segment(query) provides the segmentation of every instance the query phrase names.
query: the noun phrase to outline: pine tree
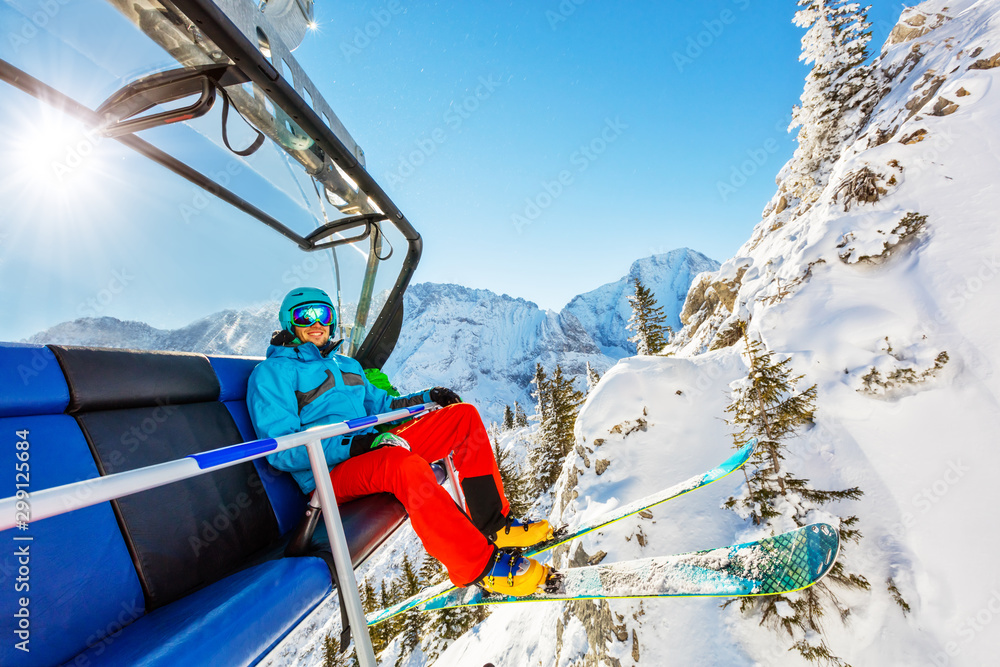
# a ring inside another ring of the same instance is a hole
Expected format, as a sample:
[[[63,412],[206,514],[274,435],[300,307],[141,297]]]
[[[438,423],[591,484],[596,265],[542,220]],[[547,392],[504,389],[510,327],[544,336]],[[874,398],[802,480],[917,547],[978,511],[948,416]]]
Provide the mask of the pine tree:
[[[402,615],[401,630],[402,639],[401,643],[400,658],[407,655],[420,645],[420,641],[424,615],[417,612],[410,612]],[[406,599],[418,593],[422,588],[419,576],[414,569],[408,555],[404,553],[401,576],[396,588],[400,593],[400,599]]]
[[[815,410],[816,385],[796,392],[796,386],[803,376],[792,376],[791,359],[779,360],[744,329],[743,336],[750,368],[748,376],[734,391],[734,400],[725,410],[732,415],[729,423],[739,429],[734,435],[734,445],[739,446],[752,436],[760,440],[754,459],[747,466],[753,469],[749,474],[744,470],[747,487],[741,497],[728,499],[725,506],[757,524],[769,526],[777,533],[788,529],[782,521],[790,520],[797,526],[807,525],[809,512],[837,500],[857,500],[863,492],[857,487],[834,491],[817,490],[811,487],[807,479],[798,478],[782,466],[789,440],[804,426],[813,422]],[[801,592],[785,595],[740,598],[740,610],[746,614],[760,613],[760,623],[787,632],[791,638],[801,637],[792,647],[808,660],[842,664],[823,642],[820,620],[823,615],[825,601],[832,604],[844,619],[850,610],[842,607],[827,582],[850,588],[869,589],[869,584],[863,576],[845,572],[843,554],[825,580]],[[858,520],[854,515],[840,519],[841,540],[857,542],[861,536],[855,526]],[[786,604],[792,613],[778,613]]]
[[[657,354],[667,343],[667,328],[665,324],[666,320],[662,307],[659,307],[651,291],[646,288],[636,276],[634,280],[635,288],[635,293],[627,298],[632,308],[632,316],[627,324],[627,329],[636,333],[627,340],[637,344],[637,355],[643,355]]]
[[[827,185],[832,165],[839,156],[843,144],[853,136],[866,121],[875,101],[871,94],[874,84],[872,67],[864,65],[871,36],[867,13],[870,8],[847,0],[797,0],[801,9],[796,13],[792,23],[808,30],[803,37],[800,60],[813,66],[806,79],[800,105],[793,109],[790,131],[801,127],[797,136],[798,146],[790,163],[779,176],[782,190],[806,203],[813,203]]]
[[[362,588],[362,606],[366,614],[370,614],[378,609],[378,599],[369,579],[365,577]]]
[[[501,429],[504,431],[511,431],[514,427],[514,415],[509,405],[505,405],[505,407],[501,424]]]
[[[551,487],[558,476],[566,456],[573,449],[575,442],[574,430],[576,417],[584,396],[574,386],[572,380],[564,376],[561,366],[557,365],[551,380],[547,379],[540,363],[536,370],[536,380],[542,388],[536,392],[545,397],[545,403],[539,406],[541,424],[537,435],[535,444],[529,456],[533,473],[534,491],[536,495]]]
[[[536,361],[536,370],[532,382],[535,387],[532,392],[532,397],[536,399],[536,416],[543,426],[546,420],[551,419],[551,405],[549,384],[547,376],[541,364]]]
[[[530,480],[525,476],[517,465],[510,450],[502,450],[497,441],[493,441],[493,452],[501,478],[505,495],[509,503],[510,517],[524,517],[531,506],[530,493]]]
[[[587,389],[589,394],[598,383],[600,379],[600,377],[596,370],[591,366],[589,360],[586,365]]]
[[[374,626],[371,630],[371,635],[374,652],[378,654],[382,652],[399,632],[399,617],[397,616],[386,620]],[[381,608],[387,608],[396,602],[396,598],[388,593],[385,580],[382,579],[379,600]]]
[[[486,618],[485,607],[465,607],[440,610],[426,616],[422,646],[426,655],[426,664],[432,664],[440,654],[454,641]],[[435,585],[445,580],[447,575],[440,563],[428,554],[423,561],[419,573],[420,582],[423,587]]]
[[[514,407],[514,423],[515,427],[526,427],[528,424],[528,420],[526,415],[522,407],[515,400]]]
[[[555,442],[564,458],[573,449],[575,444],[575,427],[576,417],[584,397],[582,393],[575,388],[573,380],[564,375],[561,366],[557,365],[551,381],[551,395],[553,414]]]

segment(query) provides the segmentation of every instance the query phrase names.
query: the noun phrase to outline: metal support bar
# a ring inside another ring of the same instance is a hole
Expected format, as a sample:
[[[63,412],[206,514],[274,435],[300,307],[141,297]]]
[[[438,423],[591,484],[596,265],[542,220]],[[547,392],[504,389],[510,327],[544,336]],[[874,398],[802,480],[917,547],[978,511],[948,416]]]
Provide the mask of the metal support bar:
[[[179,459],[125,472],[116,473],[32,492],[29,498],[14,496],[0,499],[0,532],[13,528],[20,523],[26,524],[203,474],[298,446],[308,445],[312,441],[345,434],[368,427],[412,417],[437,406],[432,403],[399,409],[386,413],[311,428],[301,432],[270,439],[251,441],[194,454]]]
[[[456,500],[463,511],[468,513],[468,509],[466,501],[460,485],[458,475],[453,463],[453,454],[450,453],[445,459],[446,468],[450,482],[455,492]]]
[[[328,535],[341,590],[341,598],[346,607],[347,615],[353,632],[357,658],[362,667],[378,667],[370,637],[357,583],[351,563],[351,558],[321,442],[315,439],[306,445]]]

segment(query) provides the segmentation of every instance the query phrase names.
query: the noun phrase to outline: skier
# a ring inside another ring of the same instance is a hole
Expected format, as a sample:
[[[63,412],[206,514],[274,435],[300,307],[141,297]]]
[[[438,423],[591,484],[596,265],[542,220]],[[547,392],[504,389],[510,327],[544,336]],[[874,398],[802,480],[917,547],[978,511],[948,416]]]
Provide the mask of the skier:
[[[258,438],[271,438],[314,427],[434,401],[443,408],[380,434],[374,428],[322,440],[336,498],[341,503],[373,493],[390,492],[404,505],[414,529],[428,553],[442,562],[455,586],[480,585],[490,591],[513,596],[527,596],[541,587],[549,570],[535,560],[508,553],[502,549],[528,547],[550,538],[553,532],[547,521],[521,523],[509,515],[509,507],[486,431],[476,409],[449,389],[438,387],[395,399],[369,382],[357,360],[335,353],[342,341],[330,340],[337,313],[328,294],[319,288],[304,287],[291,290],[282,301],[278,318],[282,329],[274,333],[264,361],[255,368],[249,380],[247,404]],[[316,488],[305,448],[299,447],[267,456],[273,467],[290,472],[305,494]],[[438,482],[428,463],[444,458],[452,451],[470,514],[464,514]]]

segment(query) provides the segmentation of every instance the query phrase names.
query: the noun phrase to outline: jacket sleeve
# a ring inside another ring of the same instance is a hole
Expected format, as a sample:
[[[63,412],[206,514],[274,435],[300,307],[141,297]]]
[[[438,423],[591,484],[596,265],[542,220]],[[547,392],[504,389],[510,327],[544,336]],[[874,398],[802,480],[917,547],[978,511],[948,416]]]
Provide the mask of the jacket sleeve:
[[[416,393],[403,396],[393,397],[382,389],[373,385],[365,377],[365,388],[366,392],[364,404],[367,414],[372,415],[430,402],[429,389]]]
[[[259,438],[272,438],[299,432],[303,429],[299,415],[292,377],[282,371],[281,365],[263,362],[254,369],[248,385],[247,406],[256,432]],[[290,449],[266,456],[269,463],[277,469],[290,472],[307,471],[311,469],[307,451],[304,446]],[[348,448],[344,436],[335,436],[322,441],[327,466],[333,466],[348,458]]]

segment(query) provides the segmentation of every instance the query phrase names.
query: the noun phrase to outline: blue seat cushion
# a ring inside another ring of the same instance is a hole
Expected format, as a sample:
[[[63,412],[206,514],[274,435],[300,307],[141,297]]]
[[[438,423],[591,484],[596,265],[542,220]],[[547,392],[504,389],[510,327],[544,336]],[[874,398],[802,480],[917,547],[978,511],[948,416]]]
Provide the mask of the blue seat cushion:
[[[25,530],[0,531],[0,581],[3,593],[0,597],[0,626],[4,637],[0,645],[0,665],[7,667],[60,664],[111,632],[115,633],[144,614],[144,602],[142,590],[110,504],[103,503],[31,523]],[[15,432],[27,430],[30,491],[37,491],[99,476],[89,448],[73,417],[63,415],[0,418],[4,446],[0,448],[0,466],[9,474],[4,495],[14,495],[16,453]],[[29,600],[30,628],[29,653],[16,649],[13,631],[22,597]],[[17,555],[19,550],[29,552],[23,559]]]
[[[109,636],[82,655],[91,661],[80,663],[128,667],[175,667],[182,665],[242,666],[255,664],[333,590],[328,567],[321,558],[304,557],[274,560],[246,569],[141,618],[116,637]],[[66,664],[78,665],[79,658]]]
[[[54,354],[47,347],[13,343],[1,343],[0,351],[0,417],[62,413],[70,402],[69,388]]]

